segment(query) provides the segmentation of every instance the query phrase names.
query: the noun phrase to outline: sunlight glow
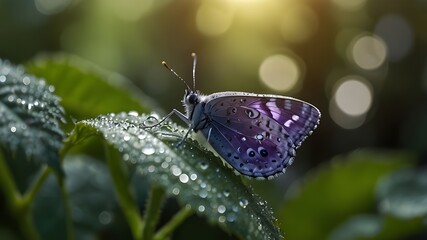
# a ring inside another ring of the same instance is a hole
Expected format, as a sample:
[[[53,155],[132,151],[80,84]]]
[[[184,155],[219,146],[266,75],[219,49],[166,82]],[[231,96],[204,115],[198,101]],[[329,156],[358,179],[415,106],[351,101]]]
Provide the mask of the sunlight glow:
[[[312,36],[316,31],[318,27],[318,21],[316,13],[310,8],[306,5],[301,3],[299,4],[294,4],[287,9],[285,14],[283,14],[281,21],[281,29],[282,37],[289,42],[302,42],[306,40]]]
[[[368,0],[332,0],[333,3],[338,7],[344,10],[350,11],[354,11],[359,10],[364,7],[367,1]]]
[[[145,14],[149,12],[152,8],[154,2],[153,1],[155,0],[146,0],[142,1],[136,0],[123,0],[119,1],[111,1],[110,4],[112,4],[112,9],[120,19],[128,21],[135,21],[139,19]]]
[[[295,87],[297,83],[301,78],[301,71],[297,61],[289,56],[283,55],[273,55],[265,59],[262,63],[259,70],[259,75],[262,82],[270,88],[277,91],[288,91]]]
[[[226,32],[230,27],[232,23],[233,19],[233,14],[230,10],[223,7],[215,6],[209,3],[205,3],[198,9],[196,17],[196,22],[198,30],[202,33],[208,36],[215,36],[220,35]]]

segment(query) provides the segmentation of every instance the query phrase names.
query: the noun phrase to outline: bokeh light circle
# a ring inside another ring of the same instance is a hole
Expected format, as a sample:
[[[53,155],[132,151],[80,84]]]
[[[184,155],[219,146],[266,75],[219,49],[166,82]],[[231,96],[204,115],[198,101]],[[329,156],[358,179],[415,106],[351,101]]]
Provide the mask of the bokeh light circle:
[[[287,55],[278,54],[267,57],[262,63],[259,69],[259,73],[260,79],[264,84],[273,90],[280,91],[288,91],[292,89],[296,86],[298,82],[301,78],[301,70],[297,60]]]
[[[352,44],[350,44],[350,56],[351,60],[353,60],[356,65],[365,70],[373,70],[379,68],[385,61],[387,54],[387,48],[385,43],[382,39],[377,36],[373,35],[362,35],[355,38]]]
[[[197,29],[203,34],[209,36],[217,36],[222,34],[226,32],[230,27],[233,20],[233,13],[229,10],[228,10],[223,7],[217,6],[208,3],[204,3],[198,10],[196,16],[196,21]]]
[[[334,99],[336,103],[337,107],[339,107],[341,111],[348,115],[353,116],[357,116],[366,114],[371,107],[373,98],[372,94],[372,89],[370,85],[366,81],[362,81],[355,77],[349,77],[338,85],[334,94]]]
[[[413,45],[414,40],[413,31],[411,27],[407,21],[403,17],[393,14],[382,16],[378,22],[375,28],[375,33],[383,39],[384,39],[388,49],[388,60],[395,62],[398,61],[407,55],[411,49]]]

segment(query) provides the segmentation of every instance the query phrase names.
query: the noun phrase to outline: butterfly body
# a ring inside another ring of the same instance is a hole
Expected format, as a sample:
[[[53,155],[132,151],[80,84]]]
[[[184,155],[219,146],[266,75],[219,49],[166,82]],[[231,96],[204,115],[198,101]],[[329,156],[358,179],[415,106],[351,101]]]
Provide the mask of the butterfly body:
[[[174,114],[178,116],[189,125],[189,129],[178,145],[182,144],[191,131],[198,132],[200,131],[207,141],[228,166],[232,167],[236,172],[246,176],[261,179],[269,179],[285,171],[296,155],[296,150],[318,125],[320,120],[320,111],[314,106],[304,101],[289,97],[276,95],[239,92],[221,92],[208,95],[204,95],[195,90],[195,77],[196,55],[193,53],[193,88],[190,88],[180,76],[163,61],[163,65],[184,82],[186,86],[183,102],[186,112],[185,114],[175,109],[155,125],[160,124]]]
[[[225,92],[215,93],[207,96],[193,91],[186,91],[183,101],[186,111],[186,117],[190,123],[190,129],[196,132],[200,131],[207,141],[213,148],[226,162],[230,166],[241,174],[251,177],[260,178],[269,178],[283,172],[292,162],[296,154],[296,150],[306,138],[316,127],[320,118],[319,110],[306,102],[293,98],[275,95],[267,95],[239,92]]]

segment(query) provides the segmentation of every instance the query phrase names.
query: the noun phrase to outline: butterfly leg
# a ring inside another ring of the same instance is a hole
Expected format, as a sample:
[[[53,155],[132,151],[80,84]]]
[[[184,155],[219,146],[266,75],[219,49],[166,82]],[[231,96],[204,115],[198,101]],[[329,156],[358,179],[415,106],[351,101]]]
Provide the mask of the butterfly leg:
[[[180,140],[176,146],[176,147],[180,147],[188,136],[189,134],[193,129],[190,127],[187,131],[183,138]]]
[[[183,121],[187,124],[190,125],[190,127],[184,136],[178,143],[176,147],[178,147],[183,144],[183,143],[188,136],[191,131],[192,131],[193,127],[191,127],[191,122],[190,121],[187,117],[186,115],[175,109],[172,110],[172,111],[155,124],[147,126],[142,126],[142,128],[152,128],[157,126],[161,124],[169,118],[174,114],[176,115]]]
[[[142,128],[152,128],[157,126],[161,124],[168,119],[174,114],[176,115],[183,121],[187,124],[190,125],[190,120],[184,114],[179,111],[175,109],[173,109],[173,110],[159,121],[157,123],[147,126],[142,126]]]

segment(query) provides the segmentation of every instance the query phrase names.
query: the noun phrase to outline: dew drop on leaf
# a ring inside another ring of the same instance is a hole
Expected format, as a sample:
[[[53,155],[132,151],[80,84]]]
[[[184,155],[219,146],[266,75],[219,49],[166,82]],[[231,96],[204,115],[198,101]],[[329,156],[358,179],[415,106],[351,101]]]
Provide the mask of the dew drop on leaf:
[[[247,199],[243,198],[240,198],[239,200],[239,204],[242,208],[246,208],[248,204],[249,204]]]
[[[197,174],[194,174],[194,173],[190,175],[190,179],[194,181],[195,180],[197,179]]]
[[[170,169],[171,169],[173,175],[176,176],[180,176],[182,172],[180,168],[175,165],[172,165]]]
[[[172,192],[174,195],[178,195],[180,192],[179,188],[175,188],[177,187],[173,188]]]
[[[207,163],[203,161],[204,162],[200,162],[200,166],[202,170],[206,170],[208,168],[208,164]]]
[[[199,196],[202,198],[206,198],[208,196],[208,192],[205,190],[203,190],[199,192]]]
[[[152,165],[151,164],[148,168],[148,172],[153,173],[155,171],[155,167]]]
[[[227,215],[227,221],[230,222],[234,222],[236,219],[236,214],[235,213],[231,213]]]
[[[223,191],[223,195],[226,197],[228,197],[230,194],[229,189],[228,191],[227,189]]]
[[[205,210],[205,206],[201,205],[198,207],[198,211],[200,212],[204,212]]]
[[[146,155],[151,155],[155,153],[155,151],[154,147],[153,147],[149,145],[150,146],[146,146],[142,148],[142,153]]]
[[[123,138],[124,141],[128,141],[132,138],[128,135],[125,135]]]
[[[179,180],[183,183],[187,183],[189,179],[188,175],[186,174],[182,174],[179,176]]]
[[[113,214],[109,211],[103,211],[99,214],[98,218],[100,223],[104,225],[110,224],[113,218]]]
[[[224,205],[220,205],[218,208],[218,213],[222,214],[226,211],[226,207]]]

